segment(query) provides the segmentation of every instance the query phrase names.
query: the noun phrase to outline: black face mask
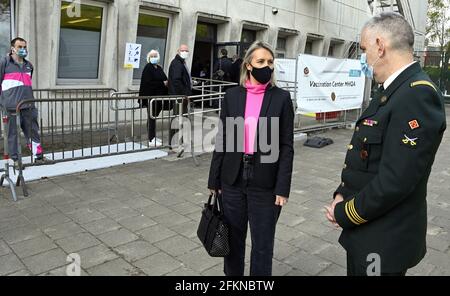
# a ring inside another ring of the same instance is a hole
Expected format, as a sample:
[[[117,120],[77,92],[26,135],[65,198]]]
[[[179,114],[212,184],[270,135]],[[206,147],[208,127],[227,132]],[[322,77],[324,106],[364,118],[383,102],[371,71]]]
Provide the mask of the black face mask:
[[[252,75],[259,83],[264,84],[268,83],[271,79],[274,69],[272,69],[268,66],[264,66],[266,67],[260,68],[253,67],[252,71],[251,72]]]

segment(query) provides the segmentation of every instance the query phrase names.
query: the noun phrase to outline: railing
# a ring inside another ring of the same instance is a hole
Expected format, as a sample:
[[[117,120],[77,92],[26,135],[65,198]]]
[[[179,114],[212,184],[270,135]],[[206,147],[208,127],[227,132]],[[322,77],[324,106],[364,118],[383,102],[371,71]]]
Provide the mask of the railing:
[[[136,97],[107,97],[91,99],[85,98],[26,100],[17,106],[17,115],[21,116],[20,108],[24,105],[34,103],[39,111],[39,116],[41,143],[47,157],[56,162],[118,154],[154,149],[156,147],[149,147],[148,142],[145,142],[147,134],[147,108],[135,108]],[[33,158],[24,161],[24,166],[29,166],[34,164]],[[166,141],[160,148],[169,147]],[[153,97],[142,97],[142,99],[153,99]],[[178,95],[170,98],[180,98]],[[27,153],[23,156],[32,156]],[[134,106],[132,107],[119,107],[121,106]],[[25,139],[28,144],[30,139]]]
[[[34,99],[38,100],[51,99],[49,100],[58,99],[62,99],[85,98],[97,98],[108,97],[112,95],[116,90],[112,88],[87,88],[87,89],[69,88],[57,89],[53,88],[47,88],[43,89],[34,89],[33,92]],[[4,137],[3,136],[2,128],[0,126],[0,138]],[[0,125],[2,124],[0,121]]]

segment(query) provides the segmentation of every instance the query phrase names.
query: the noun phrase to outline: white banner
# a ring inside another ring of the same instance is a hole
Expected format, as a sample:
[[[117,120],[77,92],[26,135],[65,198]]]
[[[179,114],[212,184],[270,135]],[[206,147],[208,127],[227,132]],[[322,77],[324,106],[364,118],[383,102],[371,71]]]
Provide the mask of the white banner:
[[[277,82],[277,86],[285,89],[289,91],[291,95],[295,109],[297,109],[297,105],[295,95],[295,75],[297,60],[295,59],[290,59],[276,58],[274,64],[275,62],[275,75]]]
[[[297,102],[299,109],[303,112],[329,112],[356,109],[361,107],[363,101],[365,78],[361,71],[360,60],[340,59],[300,54],[298,59],[297,72]]]
[[[275,74],[277,81],[282,81],[295,82],[295,81],[296,59],[289,59],[277,58],[273,61],[275,62]]]

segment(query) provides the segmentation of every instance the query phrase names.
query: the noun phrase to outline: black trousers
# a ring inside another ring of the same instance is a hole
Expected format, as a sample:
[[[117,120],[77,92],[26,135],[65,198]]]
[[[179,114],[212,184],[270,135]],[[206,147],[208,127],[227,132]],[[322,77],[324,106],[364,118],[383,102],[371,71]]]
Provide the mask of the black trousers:
[[[40,140],[38,118],[38,110],[34,107],[30,108],[20,110],[20,125],[23,132],[27,141],[27,145],[31,145],[31,149],[33,150],[33,144],[38,147],[40,146]],[[20,136],[20,131],[17,131],[16,112],[8,111],[9,122],[8,139],[8,144],[9,152],[10,156],[14,161],[18,159],[18,146],[17,137]],[[37,156],[41,156],[43,152],[42,151],[42,147],[37,148],[37,152],[32,152]]]
[[[353,256],[347,252],[347,276],[367,276],[367,263],[365,262],[360,262],[360,260],[358,260]],[[403,270],[401,271],[390,273],[385,273],[381,272],[379,276],[405,276],[407,270]]]
[[[223,212],[225,217],[231,228],[230,235],[230,255],[224,258],[224,273],[228,276],[244,276],[246,239],[248,223],[250,225],[251,243],[250,276],[270,276],[272,273],[272,261],[273,255],[276,224],[282,207],[275,205],[275,195],[270,191],[261,188],[253,187],[250,180],[244,181],[241,173],[238,180],[233,186],[222,184],[222,196]]]
[[[151,141],[155,138],[156,134],[156,120],[151,118],[150,115],[150,107],[147,107],[147,124],[148,136],[148,140]],[[154,118],[155,117],[159,116],[160,112],[164,109],[163,108],[162,104],[158,104],[159,102],[155,105],[155,106],[153,110],[152,109]]]
[[[188,100],[184,99],[183,98],[182,105],[183,106],[180,106],[179,101],[175,102],[173,106],[173,115],[175,116],[186,113],[188,109]],[[171,125],[174,125],[174,121],[179,124],[179,119],[180,118],[176,117],[170,120],[169,139],[169,145],[170,147],[174,146],[176,139],[173,139],[177,131],[177,129],[173,129]],[[178,132],[182,133],[182,131],[178,130]],[[177,144],[180,145],[180,143]]]

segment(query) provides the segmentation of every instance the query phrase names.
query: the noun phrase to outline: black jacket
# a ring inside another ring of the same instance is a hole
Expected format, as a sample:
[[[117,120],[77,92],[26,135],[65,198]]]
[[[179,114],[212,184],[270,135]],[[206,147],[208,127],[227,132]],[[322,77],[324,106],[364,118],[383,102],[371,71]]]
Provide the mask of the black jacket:
[[[279,148],[263,152],[259,144],[255,152],[255,162],[252,182],[256,186],[269,190],[273,190],[274,194],[289,197],[291,182],[294,152],[293,145],[293,136],[294,114],[290,93],[277,87],[268,86],[264,96],[260,114],[260,118],[267,118],[266,124],[260,120],[258,126],[256,139],[258,143],[260,127],[267,132],[267,139],[262,144],[275,145],[277,141],[271,138],[271,128],[277,129],[272,132],[278,138]],[[238,135],[243,137],[243,129],[234,128],[235,132],[228,130],[226,120],[244,119],[247,91],[245,87],[239,86],[227,90],[223,100],[220,118],[223,128],[220,128],[216,139],[216,148],[214,152],[210,169],[208,184],[209,189],[220,189],[222,182],[233,186],[239,174],[243,153],[243,146],[235,144],[243,141],[237,141]],[[271,154],[275,156],[274,162],[261,161],[263,157],[267,158]],[[278,128],[272,124],[271,118],[279,118]]]
[[[139,96],[163,96],[168,94],[168,89],[163,82],[168,80],[166,75],[163,70],[158,64],[156,68],[152,64],[148,63],[145,67],[142,74],[139,92]],[[148,106],[148,100],[144,100],[142,103],[143,108]]]
[[[381,259],[381,272],[385,273],[402,271],[414,266],[423,258],[426,252],[427,206],[426,200],[427,190],[427,183],[435,156],[446,128],[445,110],[441,93],[421,69],[419,64],[415,63],[401,73],[388,88],[373,98],[369,106],[356,123],[355,131],[348,148],[342,175],[342,182],[335,193],[341,193],[344,197],[345,201],[336,205],[335,212],[336,220],[343,230],[339,241],[348,252],[360,262],[367,262],[367,256],[371,253],[377,253]]]
[[[240,81],[240,73],[241,67],[243,60],[243,59],[239,57],[233,64],[232,62],[231,73],[231,81],[234,82],[239,83]]]
[[[188,96],[192,94],[191,78],[185,66],[185,61],[177,54],[170,64],[169,71],[169,79],[168,81],[169,95],[183,95]]]

